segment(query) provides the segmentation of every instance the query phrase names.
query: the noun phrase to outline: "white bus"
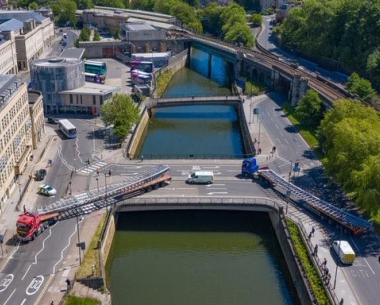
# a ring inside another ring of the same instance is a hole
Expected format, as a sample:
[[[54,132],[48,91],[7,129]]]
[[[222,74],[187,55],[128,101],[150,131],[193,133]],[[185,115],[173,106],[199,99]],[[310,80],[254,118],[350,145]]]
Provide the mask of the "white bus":
[[[71,138],[76,138],[77,134],[77,132],[76,128],[69,120],[65,119],[60,119],[58,122],[60,131],[68,138],[73,139]]]

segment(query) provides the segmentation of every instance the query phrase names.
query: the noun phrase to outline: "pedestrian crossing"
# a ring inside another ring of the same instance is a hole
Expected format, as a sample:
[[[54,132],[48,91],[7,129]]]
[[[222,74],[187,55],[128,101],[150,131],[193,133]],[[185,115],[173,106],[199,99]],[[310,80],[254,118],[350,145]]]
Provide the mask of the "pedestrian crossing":
[[[102,168],[107,165],[107,163],[103,161],[97,161],[93,163],[78,170],[79,173],[84,174],[90,174],[96,171],[101,169]]]

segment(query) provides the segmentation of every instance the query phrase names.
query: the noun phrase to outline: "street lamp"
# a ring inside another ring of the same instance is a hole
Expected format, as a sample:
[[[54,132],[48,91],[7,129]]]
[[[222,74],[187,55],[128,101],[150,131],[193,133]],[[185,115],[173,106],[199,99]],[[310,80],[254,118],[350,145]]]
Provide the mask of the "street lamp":
[[[69,195],[72,195],[72,190],[71,185],[72,187],[72,182],[70,179],[69,184]]]
[[[334,278],[334,282],[333,289],[337,288],[336,287],[337,277],[338,267],[338,263],[336,263],[335,273]],[[338,248],[340,248],[340,245],[343,233],[342,231],[342,227],[340,227],[339,232],[340,234],[338,242]]]
[[[76,216],[77,232],[77,237],[78,241],[77,245],[78,249],[79,261],[79,265],[81,265],[81,247],[80,238],[79,221],[79,216]]]
[[[290,180],[292,172],[293,163],[291,159],[290,161],[290,167],[288,180],[290,183]]]

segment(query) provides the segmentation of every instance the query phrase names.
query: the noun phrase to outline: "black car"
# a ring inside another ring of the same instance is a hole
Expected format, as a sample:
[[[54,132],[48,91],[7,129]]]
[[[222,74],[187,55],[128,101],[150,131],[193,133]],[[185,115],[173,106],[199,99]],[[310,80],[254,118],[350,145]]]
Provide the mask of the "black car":
[[[48,172],[44,169],[40,169],[36,171],[35,174],[35,179],[36,181],[40,181],[44,179],[47,173]]]
[[[48,117],[47,120],[48,123],[53,124],[58,124],[58,119],[52,117]]]

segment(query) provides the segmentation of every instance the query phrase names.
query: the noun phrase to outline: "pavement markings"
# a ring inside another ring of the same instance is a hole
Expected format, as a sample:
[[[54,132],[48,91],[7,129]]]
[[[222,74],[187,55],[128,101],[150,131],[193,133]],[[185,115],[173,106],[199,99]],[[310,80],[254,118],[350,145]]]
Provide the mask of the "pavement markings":
[[[206,185],[207,188],[214,188],[216,186],[225,186],[225,184],[217,183],[212,184]]]
[[[103,167],[107,165],[107,163],[103,161],[97,161],[91,165],[84,167],[80,169],[79,168],[79,173],[85,174],[89,174],[98,170]]]
[[[20,305],[24,305],[26,301],[26,298],[24,298]]]
[[[35,277],[34,277],[28,286],[26,290],[26,294],[30,296],[30,295],[34,295],[39,289],[42,285],[44,281],[44,277],[43,275],[39,275]]]
[[[13,280],[14,279],[14,275],[12,274],[7,274],[0,282],[0,292],[2,292],[6,290],[9,286]]]
[[[361,257],[361,259],[363,259],[367,265],[369,269],[370,269],[374,276],[376,274],[372,267],[370,265],[365,257]],[[351,241],[356,249],[357,253],[360,253],[359,247],[356,244],[353,239],[354,238],[350,238],[351,240]]]
[[[17,288],[15,288],[6,300],[3,305],[6,305],[13,295],[15,293],[16,289]]]
[[[211,192],[207,193],[207,195],[215,195],[228,194],[228,192]]]

